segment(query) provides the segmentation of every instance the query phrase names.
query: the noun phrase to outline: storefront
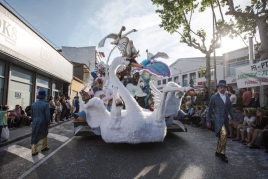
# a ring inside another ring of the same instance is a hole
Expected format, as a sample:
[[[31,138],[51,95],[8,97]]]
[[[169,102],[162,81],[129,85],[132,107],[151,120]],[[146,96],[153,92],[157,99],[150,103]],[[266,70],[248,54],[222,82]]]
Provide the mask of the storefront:
[[[73,72],[73,65],[59,53],[42,38],[3,5],[0,2],[0,89],[0,104],[8,104],[12,110],[17,103],[24,108],[35,101],[39,90],[45,90],[49,96],[70,95],[68,89],[72,80]]]

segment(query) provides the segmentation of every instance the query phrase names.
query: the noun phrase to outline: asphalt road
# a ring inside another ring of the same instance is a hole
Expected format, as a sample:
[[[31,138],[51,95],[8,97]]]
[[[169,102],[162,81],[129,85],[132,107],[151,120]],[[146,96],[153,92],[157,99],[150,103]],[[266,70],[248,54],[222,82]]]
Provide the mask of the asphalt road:
[[[5,147],[0,148],[0,178],[52,178],[88,178],[107,179],[114,178],[118,179],[125,178],[162,178],[166,179],[173,178],[242,178],[244,179],[249,178],[267,178],[268,174],[268,156],[264,149],[258,149],[252,150],[237,142],[228,141],[227,146],[227,156],[229,160],[228,164],[224,163],[214,155],[217,142],[215,134],[207,130],[188,126],[188,133],[168,133],[163,143],[151,143],[131,145],[129,144],[110,144],[106,143],[99,137],[73,137],[73,126],[71,121],[50,129],[50,131],[48,143],[51,149],[36,156],[32,157],[30,151],[30,137]]]

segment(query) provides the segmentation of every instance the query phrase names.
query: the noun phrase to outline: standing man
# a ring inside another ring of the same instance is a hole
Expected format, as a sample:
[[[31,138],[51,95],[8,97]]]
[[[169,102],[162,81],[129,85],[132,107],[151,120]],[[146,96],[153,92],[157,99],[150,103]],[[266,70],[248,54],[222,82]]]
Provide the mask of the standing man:
[[[39,100],[34,103],[33,103],[31,107],[33,123],[32,126],[32,135],[31,139],[32,151],[32,156],[37,155],[38,153],[37,148],[37,144],[41,139],[42,144],[41,151],[44,151],[49,150],[49,147],[47,147],[47,141],[48,129],[50,125],[50,111],[48,103],[45,102],[46,94],[47,93],[43,90],[40,90],[37,97],[38,99]]]
[[[219,157],[220,156],[222,161],[228,163],[228,160],[225,154],[227,138],[227,136],[229,128],[228,129],[229,123],[228,114],[230,114],[232,119],[236,122],[236,117],[233,110],[232,104],[229,97],[227,96],[225,92],[227,88],[225,80],[220,80],[218,86],[217,85],[218,92],[211,97],[208,111],[207,120],[207,127],[210,128],[211,126],[211,120],[212,114],[214,117],[215,133],[217,137],[219,137],[217,148],[215,155]]]
[[[208,90],[206,86],[203,88],[202,97],[202,105],[206,105],[208,101]]]
[[[76,109],[74,113],[78,113],[80,109],[79,98],[80,97],[76,96],[75,103],[75,107]]]
[[[252,97],[252,95],[251,88],[248,88],[247,91],[244,92],[242,97],[243,99],[243,103],[244,107],[249,107]]]

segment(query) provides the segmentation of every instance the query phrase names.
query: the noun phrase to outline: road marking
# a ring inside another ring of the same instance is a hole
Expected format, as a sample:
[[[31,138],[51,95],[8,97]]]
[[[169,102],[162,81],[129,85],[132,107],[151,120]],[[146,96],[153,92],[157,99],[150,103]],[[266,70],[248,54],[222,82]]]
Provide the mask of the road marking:
[[[41,160],[35,165],[33,166],[28,170],[16,179],[23,179],[25,177],[38,167],[48,159],[51,157],[57,152],[71,141],[73,141],[71,140],[75,137],[70,138],[68,141],[67,141],[64,143],[58,148],[47,156],[45,157]]]
[[[22,146],[16,145],[12,145],[5,148],[3,149],[6,150],[6,151],[14,154],[31,162],[34,163],[38,162],[39,160],[45,157],[46,156],[40,153],[38,155],[34,156],[32,156],[31,149],[26,148]]]
[[[67,141],[69,138],[61,135],[50,133],[48,134],[48,138],[50,138],[63,142]]]

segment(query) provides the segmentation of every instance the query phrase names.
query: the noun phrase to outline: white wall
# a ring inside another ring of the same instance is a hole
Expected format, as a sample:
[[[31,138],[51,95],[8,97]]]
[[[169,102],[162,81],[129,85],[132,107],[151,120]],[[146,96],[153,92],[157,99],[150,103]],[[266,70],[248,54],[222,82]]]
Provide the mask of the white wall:
[[[95,67],[96,52],[96,48],[95,46],[85,47],[67,47],[63,46],[62,49],[62,55],[70,61],[80,63],[82,63],[86,65],[90,68],[90,71],[94,71]]]

